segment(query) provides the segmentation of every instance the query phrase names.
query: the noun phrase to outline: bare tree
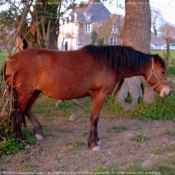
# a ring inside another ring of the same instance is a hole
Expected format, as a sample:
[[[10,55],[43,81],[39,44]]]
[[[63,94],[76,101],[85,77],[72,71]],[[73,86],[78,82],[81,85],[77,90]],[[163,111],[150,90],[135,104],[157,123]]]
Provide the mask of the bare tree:
[[[160,27],[164,20],[162,15],[159,9],[153,8],[151,8],[151,25],[153,32],[155,35],[156,36],[158,36],[158,32]]]
[[[160,28],[160,37],[166,40],[167,44],[167,48],[166,51],[167,49],[166,60],[167,66],[169,65],[170,51],[170,39],[171,41],[174,37],[175,39],[175,26],[167,22],[165,22]]]
[[[21,2],[16,2],[12,0],[13,1],[7,1],[7,3],[11,5],[10,6],[8,10],[4,11],[0,14],[4,17],[0,19],[0,23],[7,26],[10,25],[11,29],[8,31],[16,29],[15,30],[15,40],[17,44],[18,42],[17,48],[18,46],[19,50],[32,46],[35,47],[45,47],[55,49],[57,49],[57,40],[59,33],[59,23],[60,17],[64,15],[69,9],[73,8],[75,4],[75,0],[70,0],[68,3],[67,0],[60,0],[62,1],[56,0],[51,1],[47,0],[38,0],[33,3],[33,0],[29,0],[25,1],[21,0]],[[18,45],[19,45],[21,46],[19,48]]]

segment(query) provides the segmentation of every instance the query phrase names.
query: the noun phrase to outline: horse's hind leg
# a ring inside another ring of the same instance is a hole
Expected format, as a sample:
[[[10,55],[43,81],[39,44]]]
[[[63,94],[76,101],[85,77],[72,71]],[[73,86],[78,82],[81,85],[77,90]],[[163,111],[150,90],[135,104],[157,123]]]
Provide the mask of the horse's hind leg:
[[[106,96],[105,95],[104,93],[100,93],[92,95],[91,110],[91,125],[90,132],[88,140],[88,144],[90,148],[91,147],[93,151],[97,151],[100,150],[100,146],[98,144],[99,140],[98,136],[97,123],[98,125],[99,114],[103,104]]]
[[[40,93],[39,91],[35,91],[33,94],[33,95],[28,102],[27,107],[26,105],[25,113],[27,117],[28,117],[32,124],[34,128],[35,135],[37,139],[37,140],[41,141],[43,138],[43,134],[42,127],[41,125],[33,115],[31,111],[31,109],[34,103],[38,97]]]

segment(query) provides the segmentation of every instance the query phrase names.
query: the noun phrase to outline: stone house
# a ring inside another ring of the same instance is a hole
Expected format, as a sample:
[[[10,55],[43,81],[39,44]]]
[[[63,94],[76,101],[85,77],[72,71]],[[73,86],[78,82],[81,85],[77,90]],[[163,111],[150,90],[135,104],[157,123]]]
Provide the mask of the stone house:
[[[60,26],[60,28],[58,40],[58,46],[59,50],[75,50],[89,44],[98,44],[99,44],[101,40],[101,44],[106,44],[110,45],[119,44],[121,43],[121,34],[122,26],[123,22],[121,22],[123,18],[117,15],[112,15],[109,11],[103,4],[104,3],[95,2],[91,2],[87,4],[86,5],[85,3],[83,7],[75,7],[69,15],[68,17],[64,18],[62,18]],[[94,35],[95,42],[93,43],[92,38],[92,32],[96,33],[96,35]]]

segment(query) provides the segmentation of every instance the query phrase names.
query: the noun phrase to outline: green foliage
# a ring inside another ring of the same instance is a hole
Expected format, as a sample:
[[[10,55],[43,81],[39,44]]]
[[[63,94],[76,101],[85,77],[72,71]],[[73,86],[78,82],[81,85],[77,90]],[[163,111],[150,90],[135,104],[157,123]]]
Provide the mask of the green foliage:
[[[175,51],[173,50],[171,50],[170,53],[170,58],[168,67],[167,72],[168,77],[172,77],[175,76]],[[151,50],[151,53],[154,54],[158,54],[166,61],[167,61],[166,58],[166,51],[164,50],[165,51],[159,50]]]
[[[111,112],[115,114],[117,116],[123,116],[125,113],[122,108],[120,104],[115,104],[115,97],[110,96],[106,98],[105,103],[103,107],[103,110],[108,111],[109,111],[110,114]]]
[[[98,40],[98,44],[99,46],[103,46],[104,44],[104,38]]]
[[[94,29],[91,34],[92,45],[93,43],[93,46],[96,42],[98,34],[97,33]]]
[[[22,166],[22,170],[28,171],[32,171],[31,172],[35,170],[36,166],[32,164],[29,162],[27,163]]]
[[[7,52],[0,52],[0,61],[4,61],[7,56]]]
[[[70,110],[75,107],[76,103],[75,101],[71,100],[61,101],[63,102],[59,103],[58,107],[55,106],[57,101],[54,99],[52,99],[48,97],[41,95],[34,107],[33,110],[34,113],[40,114],[48,117],[49,116],[59,115],[57,114],[60,113],[65,116],[66,115],[71,114]]]
[[[67,111],[67,109],[72,108],[76,105],[76,102],[72,100],[65,100],[67,101],[63,101],[60,103],[58,108],[62,110]]]
[[[65,152],[69,152],[78,150],[82,148],[84,146],[86,146],[84,145],[86,144],[81,141],[76,141],[72,143],[65,149]]]
[[[113,127],[108,129],[108,132],[113,132],[117,133],[128,130],[128,127],[124,126],[113,126]]]
[[[34,35],[30,32],[28,32],[26,36],[27,39],[30,40],[34,40]]]
[[[166,152],[174,152],[175,150],[175,145],[171,144],[173,145],[170,145],[166,147],[158,147],[153,150],[153,153],[156,154],[162,154]]]
[[[7,138],[10,132],[9,119],[6,115],[5,117],[0,117],[0,134],[1,132],[0,137],[3,138]]]
[[[105,103],[103,107],[103,111],[104,111],[107,113],[109,118],[111,114],[113,114],[117,117],[124,116],[130,118],[138,118],[146,121],[153,120],[170,119],[175,120],[175,114],[174,116],[175,108],[175,102],[174,104],[175,98],[175,92],[172,91],[169,97],[165,98],[162,98],[157,95],[153,103],[152,104],[144,103],[142,99],[139,99],[137,107],[129,111],[124,111],[121,106],[120,104],[115,104],[115,97],[107,97]]]
[[[144,120],[152,120],[169,119],[175,119],[174,113],[175,109],[175,105],[174,103],[175,97],[173,93],[167,98],[162,98],[158,96],[155,99],[153,104],[149,104],[142,102],[135,108],[130,111],[127,112],[128,116],[133,117],[137,117]]]
[[[7,155],[14,154],[20,150],[24,148],[24,144],[18,140],[14,134],[10,133],[6,134],[6,136],[2,138],[1,136],[0,141],[0,157],[4,155]],[[31,130],[26,129],[22,129],[22,133],[23,133],[24,140],[27,144],[34,145],[36,143],[33,131]]]
[[[167,71],[168,78],[169,77],[174,77],[175,75],[175,67],[171,66],[170,66]]]
[[[149,138],[144,135],[139,134],[131,139],[134,141],[139,142],[147,141],[151,139]]]
[[[164,132],[165,135],[170,136],[175,136],[175,131],[167,130]]]
[[[131,165],[123,169],[123,168],[120,167],[122,166],[116,165],[105,166],[105,168],[101,167],[96,168],[93,172],[95,173],[93,174],[100,174],[121,175],[119,174],[128,175],[134,175],[139,174],[144,175],[149,174],[153,174],[174,175],[175,173],[175,166],[174,168],[175,159],[170,159],[166,158],[168,159],[162,161],[158,161],[158,163],[153,163],[155,164],[148,166],[150,167],[142,168],[141,163],[144,160],[134,159],[132,160]]]

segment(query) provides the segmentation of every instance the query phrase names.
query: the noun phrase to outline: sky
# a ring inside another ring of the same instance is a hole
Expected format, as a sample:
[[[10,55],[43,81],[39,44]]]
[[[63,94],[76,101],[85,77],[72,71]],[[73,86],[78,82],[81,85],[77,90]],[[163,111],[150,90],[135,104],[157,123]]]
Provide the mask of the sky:
[[[151,6],[155,7],[156,8],[160,9],[160,10],[165,21],[166,21],[173,24],[174,26],[175,24],[175,0],[150,0],[151,2]]]
[[[159,9],[162,14],[162,15],[164,19],[164,20],[174,25],[175,27],[175,0],[150,0],[150,6],[154,8]],[[121,10],[123,9],[116,7],[120,5],[124,6],[124,2],[126,1],[122,0],[109,0],[113,3],[109,4],[109,2],[106,2],[105,4],[111,13],[123,14],[124,16],[124,10]],[[0,6],[0,11],[4,9],[5,8],[4,6]],[[139,0],[135,0],[137,2],[139,2]],[[81,1],[83,0],[78,0]],[[88,0],[84,0],[86,1]],[[141,1],[143,0],[140,0]]]
[[[152,8],[159,9],[165,21],[170,23],[174,25],[175,27],[175,0],[150,0],[150,5]],[[116,4],[124,6],[124,2],[126,1],[123,0],[112,0],[112,2],[113,3],[109,4],[106,2],[105,4],[108,8],[111,13],[116,13],[116,12],[124,15],[124,11],[119,8],[116,9]],[[139,0],[134,0],[137,2],[139,2]],[[140,0],[141,3],[142,0]]]

